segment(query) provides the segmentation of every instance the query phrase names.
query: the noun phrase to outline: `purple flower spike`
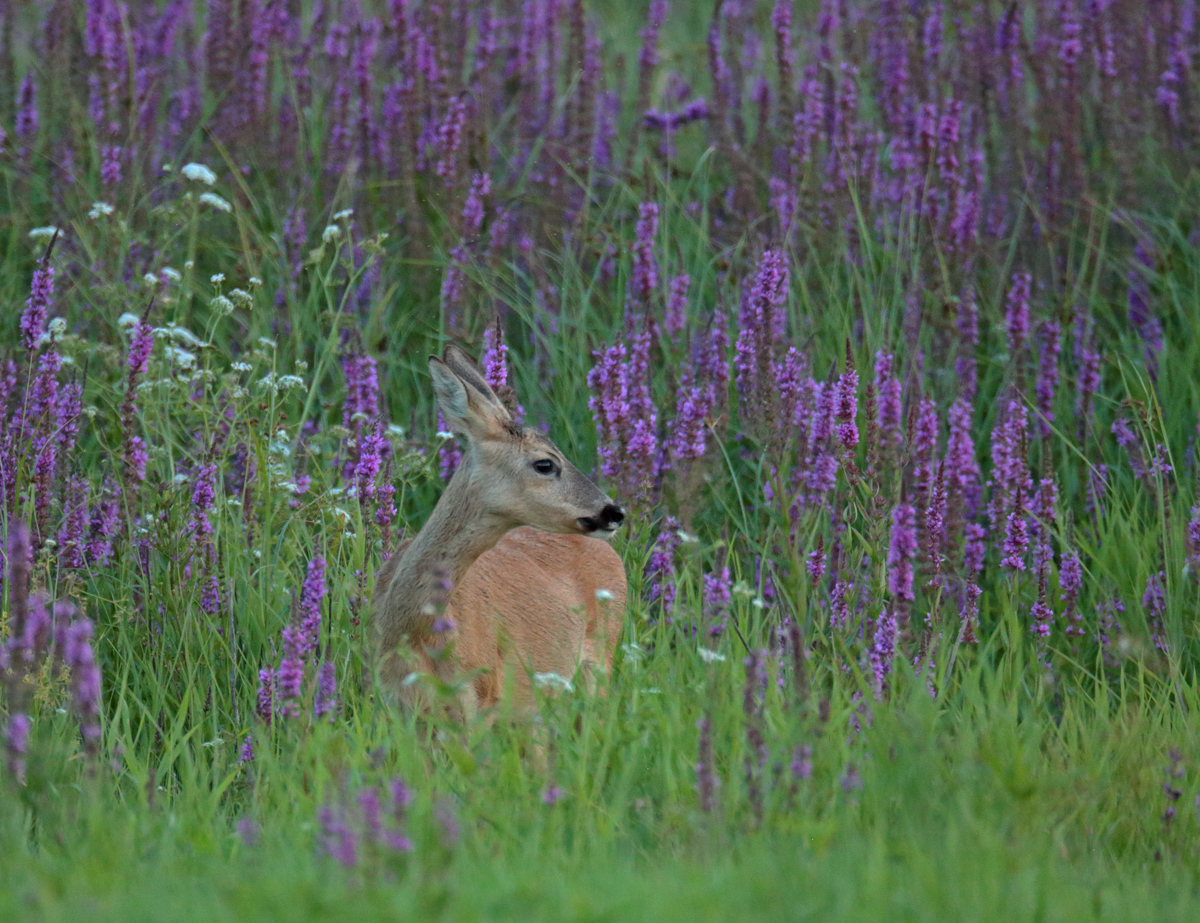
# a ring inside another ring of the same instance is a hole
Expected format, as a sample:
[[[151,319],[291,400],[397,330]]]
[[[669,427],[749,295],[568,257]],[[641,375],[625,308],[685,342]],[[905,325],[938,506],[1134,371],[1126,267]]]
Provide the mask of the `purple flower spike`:
[[[25,759],[28,749],[28,737],[30,729],[30,722],[27,715],[18,712],[11,715],[5,728],[4,739],[8,770],[19,786],[25,784],[26,768]]]
[[[64,661],[70,669],[74,704],[79,719],[86,752],[88,756],[93,758],[98,754],[100,734],[99,717],[101,686],[101,675],[94,658],[91,640],[93,631],[92,623],[85,618],[70,625],[66,632]]]
[[[910,504],[901,503],[894,508],[892,518],[892,530],[888,558],[888,583],[889,593],[902,605],[910,603],[915,599],[913,585],[913,562],[918,550],[916,526],[916,512]]]
[[[30,297],[20,320],[20,329],[22,337],[22,345],[25,350],[32,353],[37,347],[40,339],[45,330],[50,305],[54,292],[54,267],[39,264],[32,278]]]
[[[314,714],[319,718],[326,716],[335,716],[337,709],[337,697],[336,672],[333,662],[327,659],[322,664],[319,670],[317,680],[317,687],[314,702]]]
[[[1032,279],[1030,273],[1015,273],[1012,278],[1012,285],[1009,291],[1006,303],[1006,328],[1008,351],[1015,360],[1025,344],[1029,334],[1030,314],[1030,294]]]

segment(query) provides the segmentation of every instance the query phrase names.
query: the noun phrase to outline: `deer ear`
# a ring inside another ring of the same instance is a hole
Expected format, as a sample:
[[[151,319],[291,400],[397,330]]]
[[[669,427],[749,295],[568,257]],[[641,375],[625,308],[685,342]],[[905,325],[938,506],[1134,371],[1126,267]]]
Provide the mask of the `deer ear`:
[[[480,439],[498,432],[509,417],[497,400],[495,408],[446,363],[435,356],[429,356],[429,365],[438,405],[447,426],[453,431],[473,439]]]
[[[503,421],[511,418],[503,403],[488,384],[471,358],[458,346],[451,343],[445,347],[442,360],[462,381],[473,392],[472,397],[477,397],[482,403],[490,406],[490,410],[500,416]]]

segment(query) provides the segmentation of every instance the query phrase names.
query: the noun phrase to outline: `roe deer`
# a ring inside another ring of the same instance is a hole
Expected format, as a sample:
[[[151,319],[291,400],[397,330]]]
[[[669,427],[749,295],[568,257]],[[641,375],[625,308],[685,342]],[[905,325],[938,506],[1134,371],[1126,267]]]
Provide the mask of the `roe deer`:
[[[589,688],[610,669],[625,607],[627,585],[622,560],[610,546],[592,535],[612,535],[624,518],[624,512],[570,463],[547,437],[517,424],[467,355],[453,345],[428,360],[437,401],[446,424],[464,439],[462,460],[423,528],[385,561],[376,578],[373,617],[384,683],[410,708],[419,702],[414,683],[404,681],[413,672],[431,674],[449,682],[459,670],[477,673],[458,693],[464,717],[496,704],[510,681],[514,707],[527,712],[535,707],[529,673],[554,673],[568,679],[581,669]],[[448,640],[453,640],[452,657],[430,656]],[[413,652],[412,663],[396,649],[406,639]],[[439,584],[447,580],[452,588],[448,600]],[[439,592],[445,602],[445,613],[436,612]],[[440,617],[450,625],[434,625]]]

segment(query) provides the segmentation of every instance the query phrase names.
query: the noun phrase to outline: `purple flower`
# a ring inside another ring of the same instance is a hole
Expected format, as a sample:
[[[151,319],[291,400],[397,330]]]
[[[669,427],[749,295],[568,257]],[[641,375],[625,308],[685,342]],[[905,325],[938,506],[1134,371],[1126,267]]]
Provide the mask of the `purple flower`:
[[[1058,381],[1058,362],[1061,351],[1061,329],[1055,321],[1049,320],[1043,323],[1039,331],[1039,337],[1041,344],[1041,353],[1035,391],[1039,413],[1038,428],[1043,437],[1048,437],[1051,432],[1050,424],[1055,420],[1052,407],[1054,394]]]
[[[238,762],[241,764],[247,764],[253,762],[255,756],[252,735],[247,734],[244,739],[242,745]]]
[[[897,615],[893,608],[888,607],[881,613],[876,625],[873,641],[868,657],[872,670],[873,689],[876,699],[882,698],[886,679],[891,671],[898,628]]]
[[[478,173],[473,176],[471,187],[468,192],[461,215],[463,223],[465,237],[473,237],[479,234],[484,219],[484,200],[491,192],[491,176],[487,173]]]
[[[302,694],[304,674],[304,657],[303,653],[305,642],[302,630],[296,625],[287,625],[282,629],[283,657],[279,667],[275,673],[274,679],[280,702],[277,713],[286,718],[293,718],[299,715],[299,700]]]
[[[318,645],[321,622],[321,606],[326,594],[326,560],[319,555],[313,557],[308,565],[305,579],[302,585],[299,608],[300,622],[299,655],[302,660]]]
[[[347,356],[343,361],[343,371],[346,392],[343,407],[343,426],[347,429],[354,431],[361,429],[363,420],[372,420],[378,418],[380,413],[377,362],[371,357],[360,354]]]
[[[66,630],[63,657],[71,672],[71,682],[74,706],[79,719],[86,752],[89,757],[95,757],[99,750],[100,727],[99,718],[101,687],[101,673],[95,662],[91,641],[93,630],[92,623],[85,618],[75,622]]]
[[[671,279],[668,286],[669,291],[664,320],[664,326],[668,334],[675,339],[685,328],[687,321],[688,293],[690,285],[690,277],[684,273]]]
[[[436,174],[443,178],[446,190],[453,188],[457,174],[458,154],[467,117],[467,102],[464,95],[460,95],[451,100],[444,120],[437,130],[437,142],[439,158],[435,168]]]
[[[259,672],[259,686],[257,691],[256,710],[260,718],[269,723],[272,718],[276,684],[274,672],[269,668],[262,668]]]
[[[565,793],[556,784],[552,783],[543,791],[541,801],[548,806],[554,806],[564,797]]]
[[[1005,316],[1008,351],[1015,361],[1028,338],[1030,319],[1030,293],[1032,278],[1029,273],[1015,273],[1012,278],[1012,285],[1007,295]]]
[[[670,615],[675,595],[675,555],[680,543],[679,532],[679,523],[672,517],[668,516],[663,521],[652,553],[646,566],[645,577],[647,589],[647,604],[662,599],[663,614]]]
[[[332,660],[326,659],[322,664],[318,672],[317,685],[314,701],[314,712],[317,718],[335,715],[337,710],[336,687],[336,671]]]
[[[804,744],[794,747],[790,767],[791,774],[794,781],[804,781],[810,779],[813,771],[812,750],[811,745]]]
[[[84,567],[84,533],[87,523],[87,501],[89,485],[87,479],[77,475],[71,477],[68,483],[67,498],[63,524],[58,533],[59,553],[59,562],[64,567],[75,569]]]
[[[636,226],[636,234],[633,249],[633,263],[630,281],[629,300],[645,309],[649,308],[659,283],[657,262],[654,249],[658,226],[658,204],[651,202],[645,202],[639,205],[639,219]]]
[[[20,327],[23,348],[28,352],[34,352],[45,329],[50,303],[54,293],[54,267],[46,266],[40,262],[33,275],[30,298],[26,301],[26,307],[20,320]]]
[[[109,145],[102,148],[101,169],[101,184],[107,186],[118,184],[122,178],[122,147],[114,145]]]
[[[876,353],[875,370],[875,389],[878,396],[877,422],[880,432],[881,448],[885,451],[897,452],[901,443],[900,425],[902,420],[901,397],[901,383],[893,376],[893,358],[891,354],[880,351]]]
[[[357,836],[347,823],[344,809],[339,807],[336,811],[327,805],[318,810],[318,820],[321,831],[321,846],[325,853],[346,868],[354,868],[357,864]]]
[[[373,430],[362,432],[359,439],[358,456],[354,471],[355,492],[361,502],[374,498],[376,491],[376,481],[382,466],[382,454],[386,441],[380,431],[380,425],[377,421]]]
[[[837,439],[845,451],[853,451],[860,439],[856,422],[857,408],[858,375],[852,363],[852,359],[849,353],[849,344],[847,341],[847,365],[837,383],[836,394]]]
[[[913,578],[913,563],[918,549],[916,527],[916,514],[914,509],[909,503],[900,503],[893,509],[891,537],[888,556],[888,583],[889,593],[903,605],[914,601]]]
[[[28,751],[28,739],[30,728],[30,720],[24,713],[16,712],[11,715],[5,728],[4,737],[8,770],[18,785],[24,785],[26,772],[25,757]]]
[[[966,585],[963,605],[960,617],[961,623],[960,636],[963,643],[977,643],[978,615],[979,607],[978,602],[982,592],[973,580]]]
[[[38,98],[38,86],[35,74],[32,70],[27,72],[20,85],[17,97],[17,110],[15,116],[15,130],[17,138],[21,140],[22,144],[28,146],[35,142],[39,125]],[[25,147],[22,153],[22,157],[29,148]]]

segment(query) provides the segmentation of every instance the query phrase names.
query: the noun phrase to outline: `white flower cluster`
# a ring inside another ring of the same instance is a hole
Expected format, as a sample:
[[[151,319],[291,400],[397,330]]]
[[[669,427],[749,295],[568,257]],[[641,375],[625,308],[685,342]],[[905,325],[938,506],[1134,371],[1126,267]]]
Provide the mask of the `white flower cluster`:
[[[206,166],[198,163],[193,162],[185,165],[180,169],[185,178],[211,186],[215,184],[217,178],[214,172]]]

